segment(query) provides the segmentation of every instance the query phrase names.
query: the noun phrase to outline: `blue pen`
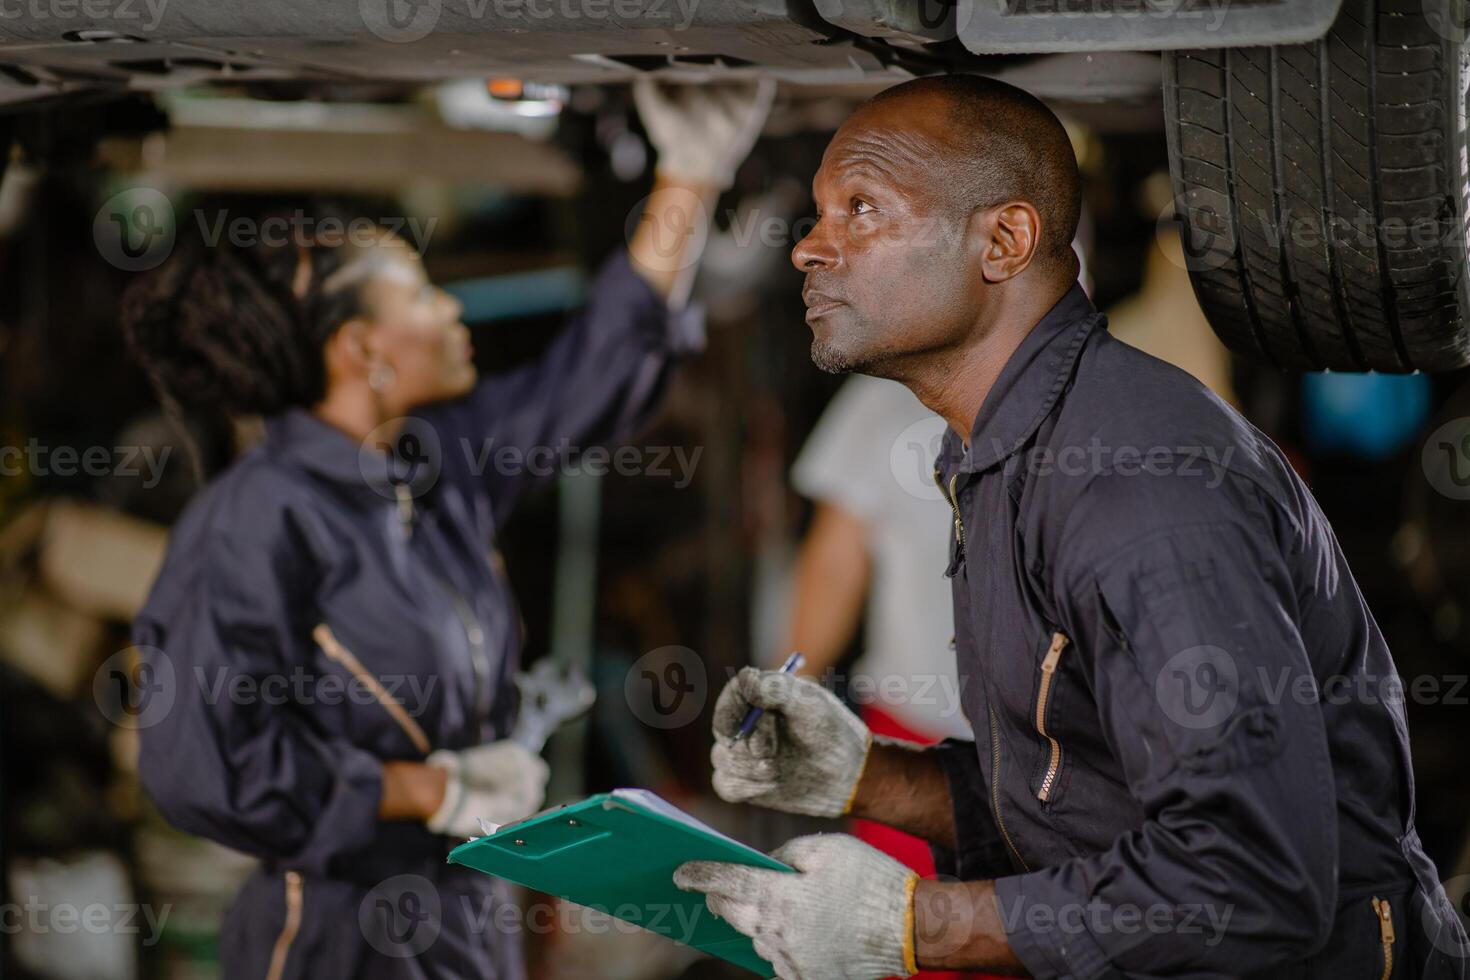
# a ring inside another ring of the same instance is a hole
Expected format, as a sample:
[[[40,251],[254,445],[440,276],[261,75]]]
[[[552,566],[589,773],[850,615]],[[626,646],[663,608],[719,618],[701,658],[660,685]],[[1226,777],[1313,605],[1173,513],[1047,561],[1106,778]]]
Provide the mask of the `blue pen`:
[[[751,707],[745,716],[739,729],[733,738],[734,741],[739,741],[749,736],[764,713],[764,708]],[[786,660],[778,671],[782,673],[792,673],[801,668],[806,662],[803,654],[794,651]]]

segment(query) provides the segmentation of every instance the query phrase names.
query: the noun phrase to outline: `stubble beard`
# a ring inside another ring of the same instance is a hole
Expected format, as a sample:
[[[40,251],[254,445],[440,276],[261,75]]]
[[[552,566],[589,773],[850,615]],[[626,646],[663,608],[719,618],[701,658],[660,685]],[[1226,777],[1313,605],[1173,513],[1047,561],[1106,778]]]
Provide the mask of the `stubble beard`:
[[[872,373],[876,360],[871,349],[873,345],[867,339],[868,331],[861,328],[861,324],[852,324],[845,330],[831,331],[824,337],[814,333],[810,350],[811,361],[818,369],[828,374]]]
[[[891,353],[874,344],[857,343],[839,344],[830,337],[825,340],[814,336],[810,350],[811,361],[818,369],[829,374],[860,374],[883,378],[891,377],[893,359]]]
[[[814,338],[811,345],[810,355],[813,363],[819,370],[831,374],[846,374],[858,371],[862,365],[857,359],[833,345]]]

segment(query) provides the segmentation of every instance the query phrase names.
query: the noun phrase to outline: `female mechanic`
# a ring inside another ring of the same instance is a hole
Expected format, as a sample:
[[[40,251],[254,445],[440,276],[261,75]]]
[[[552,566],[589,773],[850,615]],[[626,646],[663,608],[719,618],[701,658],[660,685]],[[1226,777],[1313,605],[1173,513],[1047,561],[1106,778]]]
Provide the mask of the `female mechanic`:
[[[605,264],[585,306],[538,360],[507,375],[477,381],[460,303],[428,282],[416,252],[388,233],[329,244],[260,235],[247,247],[220,241],[183,248],[131,286],[121,308],[126,337],[166,404],[265,416],[267,438],[198,493],[173,530],[166,562],[133,629],[143,662],[169,704],[141,733],[140,773],[146,790],[172,824],[261,859],[224,918],[220,952],[226,977],[464,977],[515,980],[524,976],[520,929],[504,883],[444,862],[448,847],[479,832],[477,820],[514,821],[539,809],[548,771],[539,756],[510,741],[521,630],[511,593],[492,556],[494,534],[526,482],[525,469],[484,465],[483,447],[586,446],[616,438],[650,408],[674,358],[701,343],[699,317],[669,309],[696,260],[658,235],[689,223],[664,209],[687,208],[694,195],[708,208],[754,141],[770,103],[770,87],[686,87],[679,96],[641,82],[634,95],[659,161],[654,193],[627,250]],[[412,430],[415,449],[406,455],[396,433]]]

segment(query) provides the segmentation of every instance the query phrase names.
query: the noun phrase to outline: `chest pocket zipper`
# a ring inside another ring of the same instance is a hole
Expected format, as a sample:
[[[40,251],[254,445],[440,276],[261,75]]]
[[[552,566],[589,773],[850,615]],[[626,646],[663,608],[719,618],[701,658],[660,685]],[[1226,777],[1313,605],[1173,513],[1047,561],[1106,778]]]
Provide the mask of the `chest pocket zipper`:
[[[1057,669],[1063,652],[1070,640],[1061,632],[1054,632],[1047,652],[1041,664],[1041,679],[1035,706],[1035,726],[1037,731],[1049,744],[1049,758],[1037,794],[1038,801],[1048,803],[1053,793],[1063,760],[1062,745],[1048,729],[1046,721],[1048,704],[1052,694]]]
[[[365,667],[348,649],[339,642],[330,627],[325,622],[315,626],[312,636],[329,659],[340,664],[371,692],[374,697],[406,734],[421,754],[427,756],[432,748],[430,741],[420,726],[397,699]]]
[[[1378,919],[1383,956],[1383,969],[1379,980],[1389,980],[1392,973],[1394,960],[1393,949],[1396,939],[1391,910],[1389,901],[1375,897],[1371,899],[1376,919]]]

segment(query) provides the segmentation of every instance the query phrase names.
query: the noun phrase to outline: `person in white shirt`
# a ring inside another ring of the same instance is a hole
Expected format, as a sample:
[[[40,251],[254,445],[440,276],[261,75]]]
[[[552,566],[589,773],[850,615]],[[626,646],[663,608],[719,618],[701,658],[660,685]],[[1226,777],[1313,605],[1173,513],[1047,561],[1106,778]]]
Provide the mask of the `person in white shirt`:
[[[861,623],[865,626],[862,653],[845,679],[847,691],[873,733],[923,743],[972,735],[961,709],[953,646],[953,618],[949,582],[944,577],[951,512],[931,472],[945,424],[898,382],[856,375],[840,389],[804,446],[790,474],[794,488],[815,503],[815,513],[797,558],[787,646],[777,654],[777,663],[790,650],[800,650],[807,659],[801,673],[824,683],[834,680],[836,667]],[[927,876],[934,870],[929,847],[919,839],[870,821],[854,821],[854,834]]]

